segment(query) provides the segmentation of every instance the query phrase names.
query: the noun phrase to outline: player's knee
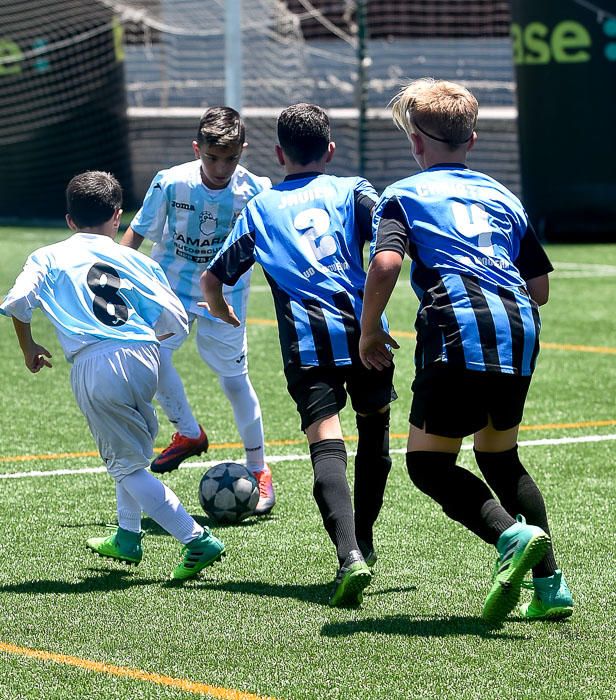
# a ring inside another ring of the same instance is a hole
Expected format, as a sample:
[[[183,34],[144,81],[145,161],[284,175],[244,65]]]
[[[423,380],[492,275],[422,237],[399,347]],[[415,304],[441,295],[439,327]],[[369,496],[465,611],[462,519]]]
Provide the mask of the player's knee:
[[[250,380],[247,373],[233,376],[220,376],[219,380],[221,387],[226,395],[229,397],[245,394],[250,394],[252,387]]]
[[[437,491],[439,487],[447,478],[448,474],[455,466],[457,455],[453,453],[422,451],[415,451],[406,453],[406,461],[407,469],[410,479],[419,490],[431,496]]]

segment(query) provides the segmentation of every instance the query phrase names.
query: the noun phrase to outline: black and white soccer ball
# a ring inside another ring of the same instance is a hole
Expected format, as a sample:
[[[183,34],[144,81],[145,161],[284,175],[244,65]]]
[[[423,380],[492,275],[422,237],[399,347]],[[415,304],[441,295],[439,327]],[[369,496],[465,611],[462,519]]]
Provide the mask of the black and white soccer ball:
[[[199,487],[199,499],[202,507],[208,516],[221,523],[236,523],[254,514],[259,498],[259,492],[257,480],[251,472],[243,465],[232,462],[222,462],[209,468],[201,479]]]

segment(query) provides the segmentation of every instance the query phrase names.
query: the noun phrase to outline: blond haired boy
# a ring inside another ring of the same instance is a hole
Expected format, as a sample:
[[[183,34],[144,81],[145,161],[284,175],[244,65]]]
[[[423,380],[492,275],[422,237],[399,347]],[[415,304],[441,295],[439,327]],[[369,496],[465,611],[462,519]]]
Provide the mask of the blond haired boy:
[[[518,458],[517,438],[527,393],[539,349],[539,306],[547,302],[550,264],[518,199],[497,181],[464,165],[468,154],[476,142],[477,100],[465,87],[455,83],[427,78],[411,83],[392,100],[393,121],[408,135],[412,153],[422,172],[392,184],[384,192],[374,212],[374,255],[366,279],[359,357],[367,367],[381,368],[391,363],[391,347],[399,347],[378,323],[400,272],[405,252],[412,258],[411,283],[418,297],[416,363],[406,460],[409,475],[417,487],[434,499],[446,514],[489,543],[496,545],[498,558],[492,585],[483,607],[484,618],[499,624],[518,603],[524,575],[533,568],[533,602],[522,607],[523,616],[531,619],[564,618],[572,614],[573,602],[564,578],[555,561],[542,494]],[[485,481],[455,464],[463,438],[473,434],[475,459]]]

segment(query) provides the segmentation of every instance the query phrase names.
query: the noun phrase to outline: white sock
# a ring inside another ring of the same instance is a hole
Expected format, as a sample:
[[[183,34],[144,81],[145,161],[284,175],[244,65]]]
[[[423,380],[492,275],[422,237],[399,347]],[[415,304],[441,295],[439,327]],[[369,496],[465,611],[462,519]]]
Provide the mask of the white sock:
[[[237,428],[245,448],[247,468],[257,471],[263,468],[265,460],[264,447],[264,436],[260,405],[258,398],[247,373],[230,377],[219,377],[220,384],[232,407]]]
[[[185,509],[174,492],[145,469],[140,469],[122,478],[121,484],[131,497],[139,504],[141,509],[170,534],[183,544],[190,542],[203,534],[204,530]]]
[[[125,530],[136,533],[140,533],[141,529],[141,508],[139,504],[126,490],[121,483],[116,482],[116,489],[117,511],[118,523],[119,527]]]
[[[160,404],[169,420],[180,434],[190,438],[197,438],[200,434],[200,429],[188,402],[183,384],[179,375],[173,364],[172,358],[173,350],[169,348],[160,347],[160,363],[158,388],[156,398]]]

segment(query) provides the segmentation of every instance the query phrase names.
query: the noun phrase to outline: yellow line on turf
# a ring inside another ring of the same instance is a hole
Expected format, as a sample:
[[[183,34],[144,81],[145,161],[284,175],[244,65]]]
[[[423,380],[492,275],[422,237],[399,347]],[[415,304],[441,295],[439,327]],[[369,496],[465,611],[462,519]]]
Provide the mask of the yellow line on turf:
[[[603,354],[616,354],[616,348],[604,346],[589,346],[573,344],[546,342],[542,342],[541,347],[545,349],[552,349],[579,352],[583,352]],[[277,321],[272,319],[250,318],[247,321],[248,325],[265,326],[277,326]],[[415,339],[415,333],[410,331],[390,330],[392,337],[397,337]]]
[[[522,425],[519,431],[531,431],[607,427],[616,425],[616,419],[605,420],[563,423],[554,423],[530,425]],[[7,463],[52,460],[85,457],[98,457],[99,453],[95,451],[88,451],[84,452],[35,454],[31,455],[20,455],[0,457],[0,463]],[[266,447],[281,446],[291,446],[305,444],[305,438],[297,439],[271,440],[266,441]],[[211,443],[208,450],[235,449],[243,448],[243,444],[238,442]],[[389,436],[394,439],[407,439],[407,433],[393,433]],[[357,441],[357,435],[344,436],[344,440],[350,442]],[[162,448],[157,448],[154,452],[160,452]]]
[[[0,642],[0,652],[22,657],[28,657],[43,661],[49,661],[86,670],[118,677],[125,677],[130,679],[178,689],[182,691],[202,695],[206,695],[221,700],[273,700],[272,698],[221,687],[213,686],[181,678],[177,678],[143,671],[135,668],[118,666],[77,657],[19,646],[10,643]]]
[[[547,342],[542,342],[541,347],[545,349],[551,349],[571,351],[604,354],[616,354],[616,348],[601,346],[590,346],[571,344],[566,344]]]

